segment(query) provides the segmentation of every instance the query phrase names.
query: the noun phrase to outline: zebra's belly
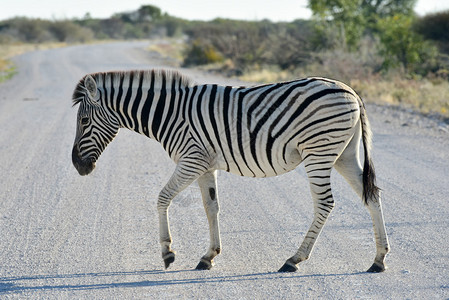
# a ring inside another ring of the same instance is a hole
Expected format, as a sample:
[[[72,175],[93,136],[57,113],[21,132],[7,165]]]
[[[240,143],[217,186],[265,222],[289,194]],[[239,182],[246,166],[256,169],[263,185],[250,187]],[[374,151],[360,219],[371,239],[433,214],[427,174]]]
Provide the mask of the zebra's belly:
[[[287,149],[285,156],[280,153],[276,153],[270,158],[266,155],[262,155],[254,157],[253,156],[243,157],[229,154],[219,160],[219,166],[218,168],[240,176],[262,178],[275,176],[283,174],[293,170],[302,162],[299,152],[295,149]],[[234,159],[229,159],[230,157]]]

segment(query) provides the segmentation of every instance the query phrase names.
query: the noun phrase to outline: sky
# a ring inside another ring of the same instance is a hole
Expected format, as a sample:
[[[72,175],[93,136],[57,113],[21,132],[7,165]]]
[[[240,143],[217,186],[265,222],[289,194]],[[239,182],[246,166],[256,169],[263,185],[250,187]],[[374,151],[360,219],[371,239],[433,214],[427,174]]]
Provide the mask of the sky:
[[[135,0],[80,0],[76,1],[56,0],[0,0],[0,21],[17,16],[56,20],[78,18],[82,18],[88,11],[93,18],[106,18],[116,13],[137,10],[140,6],[149,4],[157,6],[170,15],[190,20],[211,20],[217,17],[246,20],[257,20],[268,19],[272,21],[291,21],[295,19],[307,19],[311,17],[311,12],[307,7],[308,0],[278,0],[272,1],[250,0],[190,0],[186,1],[176,0],[149,0],[145,1]],[[418,0],[415,9],[419,16],[438,11],[449,10],[449,0]]]

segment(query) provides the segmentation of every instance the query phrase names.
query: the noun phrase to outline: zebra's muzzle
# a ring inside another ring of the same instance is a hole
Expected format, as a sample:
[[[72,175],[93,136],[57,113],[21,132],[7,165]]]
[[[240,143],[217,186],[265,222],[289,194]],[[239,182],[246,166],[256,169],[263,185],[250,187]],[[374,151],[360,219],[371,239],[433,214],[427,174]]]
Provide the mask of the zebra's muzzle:
[[[90,174],[95,167],[95,163],[96,162],[91,159],[86,159],[84,161],[81,157],[77,146],[74,146],[72,152],[72,162],[75,167],[80,175],[84,176]]]

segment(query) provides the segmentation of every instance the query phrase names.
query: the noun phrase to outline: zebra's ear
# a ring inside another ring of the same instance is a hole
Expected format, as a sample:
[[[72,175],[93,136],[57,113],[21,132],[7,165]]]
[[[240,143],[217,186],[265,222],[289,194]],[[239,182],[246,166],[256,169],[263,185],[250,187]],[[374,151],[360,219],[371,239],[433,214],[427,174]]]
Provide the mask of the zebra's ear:
[[[87,75],[84,80],[84,84],[89,94],[90,98],[92,100],[96,98],[97,92],[97,86],[95,81],[91,75]]]

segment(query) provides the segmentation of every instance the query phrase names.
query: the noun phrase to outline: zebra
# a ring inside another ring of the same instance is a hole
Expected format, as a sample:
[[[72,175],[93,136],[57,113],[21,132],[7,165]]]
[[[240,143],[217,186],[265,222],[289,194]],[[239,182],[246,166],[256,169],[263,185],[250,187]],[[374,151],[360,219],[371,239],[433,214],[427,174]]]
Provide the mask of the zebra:
[[[299,263],[308,259],[316,241],[331,211],[335,205],[330,184],[331,169],[335,168],[347,181],[367,207],[372,219],[376,246],[376,257],[368,272],[381,272],[386,269],[385,258],[390,249],[385,227],[380,195],[371,158],[372,135],[364,103],[353,89],[341,82],[325,78],[313,77],[290,81],[246,87],[223,86],[215,84],[198,84],[175,70],[134,70],[86,74],[77,84],[72,96],[73,106],[79,104],[75,139],[72,151],[72,162],[81,176],[91,173],[101,153],[117,134],[120,128],[126,128],[142,134],[159,142],[177,166],[168,182],[159,193],[157,206],[162,257],[166,269],[175,261],[175,253],[171,248],[172,240],[169,227],[168,208],[173,198],[194,181],[198,182],[209,225],[210,245],[205,255],[201,257],[196,269],[205,270],[212,268],[215,258],[222,250],[219,227],[219,206],[217,190],[217,171],[222,170],[243,176],[256,177],[276,176],[293,170],[303,161],[314,203],[314,219],[297,252],[284,263],[278,272],[295,272]],[[364,160],[363,167],[359,159],[361,140],[363,145]]]

